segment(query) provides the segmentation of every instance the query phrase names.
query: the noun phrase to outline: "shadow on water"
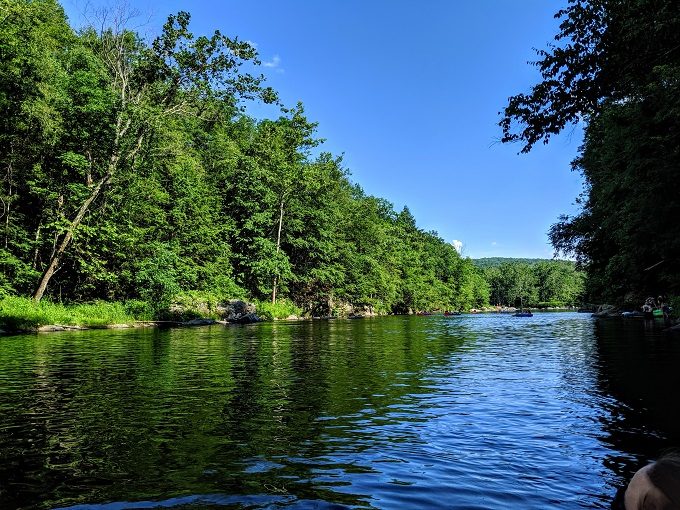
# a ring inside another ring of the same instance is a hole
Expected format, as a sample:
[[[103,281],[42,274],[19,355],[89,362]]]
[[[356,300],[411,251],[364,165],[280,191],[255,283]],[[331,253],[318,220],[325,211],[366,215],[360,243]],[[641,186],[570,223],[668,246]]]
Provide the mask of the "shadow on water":
[[[635,467],[678,439],[678,409],[673,404],[673,389],[678,387],[679,342],[618,323],[599,323],[575,314],[538,314],[527,320],[498,315],[447,317],[395,317],[356,321],[326,321],[262,324],[250,327],[85,332],[0,338],[0,507],[118,510],[124,508],[497,508],[605,508],[616,485],[630,476]]]
[[[654,459],[670,447],[680,447],[680,408],[678,404],[678,389],[680,385],[680,336],[662,332],[658,324],[653,328],[641,321],[604,320],[596,323],[595,328],[597,355],[598,386],[602,392],[612,397],[618,404],[611,409],[611,414],[604,424],[608,434],[606,440],[618,454],[605,458],[606,465],[615,473],[620,485],[625,484],[641,466]]]

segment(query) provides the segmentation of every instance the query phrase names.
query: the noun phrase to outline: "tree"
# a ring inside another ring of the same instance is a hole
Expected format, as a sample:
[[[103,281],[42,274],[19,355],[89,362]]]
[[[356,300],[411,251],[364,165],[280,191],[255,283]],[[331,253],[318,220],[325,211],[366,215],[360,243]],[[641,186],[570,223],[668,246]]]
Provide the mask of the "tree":
[[[588,120],[599,113],[604,105],[638,98],[643,94],[651,73],[658,67],[680,60],[680,4],[674,0],[639,0],[622,2],[615,0],[569,0],[569,5],[556,13],[555,17],[561,20],[560,31],[555,37],[556,43],[549,46],[547,50],[537,50],[539,60],[534,63],[541,73],[542,81],[533,87],[530,93],[512,96],[503,111],[503,116],[499,124],[503,131],[502,142],[519,142],[523,144],[521,152],[529,152],[537,141],[548,142],[551,136],[560,132],[566,125]]]
[[[563,216],[551,229],[550,238],[556,249],[573,253],[582,264],[587,265],[590,276],[589,290],[592,296],[607,300],[637,302],[646,294],[657,295],[680,290],[680,228],[670,219],[680,217],[680,205],[677,199],[680,194],[678,163],[680,154],[680,67],[671,76],[666,76],[649,85],[647,97],[642,100],[608,106],[589,126],[581,155],[574,164],[585,176],[588,193],[582,202],[582,211],[574,217]]]
[[[67,76],[63,63],[75,43],[75,37],[67,22],[63,11],[55,0],[32,1],[0,0],[0,220],[2,224],[0,231],[0,289],[22,292],[31,287],[37,275],[38,256],[37,249],[44,231],[41,227],[40,195],[48,192],[41,187],[40,176],[44,170],[44,164],[54,152],[63,131],[63,118],[59,108],[65,97],[64,87]],[[53,195],[53,203],[57,206],[58,196]]]
[[[584,175],[585,189],[579,200],[583,210],[574,217],[562,216],[548,234],[556,251],[575,255],[580,264],[587,269],[591,300],[637,301],[643,294],[677,292],[680,288],[680,227],[668,219],[677,217],[678,175],[678,148],[680,144],[680,110],[677,100],[680,90],[680,3],[673,0],[641,0],[621,2],[613,0],[570,0],[568,7],[556,15],[562,19],[556,45],[538,53],[541,59],[536,63],[544,78],[528,95],[520,94],[510,99],[500,124],[503,129],[503,142],[523,142],[522,152],[528,152],[538,140],[546,141],[569,123],[586,121],[584,144],[572,166]]]
[[[276,235],[271,302],[276,304],[276,296],[283,269],[289,262],[281,257],[282,232],[286,208],[290,201],[306,189],[315,186],[314,166],[308,163],[309,150],[322,142],[312,137],[317,125],[308,121],[305,116],[302,104],[298,103],[297,107],[288,112],[289,116],[280,118],[274,122],[266,120],[259,125],[258,135],[252,146],[253,155],[265,169],[264,178],[275,196],[277,212]]]
[[[84,157],[90,162],[92,183],[88,185],[88,191],[68,225],[45,269],[34,295],[35,300],[41,300],[49,281],[56,270],[75,233],[94,201],[113,184],[121,171],[133,171],[157,129],[162,123],[177,115],[201,115],[206,99],[215,98],[235,106],[239,100],[257,97],[269,102],[276,101],[273,91],[261,87],[262,78],[239,72],[239,66],[245,62],[258,63],[256,51],[247,43],[226,37],[217,31],[211,38],[202,36],[195,38],[188,29],[190,15],[181,11],[178,15],[169,17],[160,36],[148,47],[133,33],[123,28],[127,19],[118,16],[113,27],[97,33],[91,28],[81,37],[102,62],[107,71],[108,84],[115,96],[110,129],[106,142],[96,154],[76,154],[82,162]]]

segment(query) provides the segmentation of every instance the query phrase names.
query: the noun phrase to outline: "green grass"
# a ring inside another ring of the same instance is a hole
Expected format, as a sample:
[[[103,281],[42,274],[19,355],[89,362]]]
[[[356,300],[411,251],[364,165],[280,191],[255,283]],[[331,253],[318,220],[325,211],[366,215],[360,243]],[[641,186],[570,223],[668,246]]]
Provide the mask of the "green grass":
[[[158,318],[156,312],[148,302],[137,300],[130,300],[123,303],[98,301],[93,303],[64,305],[44,299],[38,304],[28,297],[0,296],[0,329],[8,331],[32,330],[44,325],[60,325],[90,327],[103,327],[113,324],[130,324],[137,320],[152,320]],[[175,320],[188,320],[194,318],[217,318],[216,308],[220,300],[218,296],[204,292],[188,292],[176,297],[173,301],[183,307],[182,315],[169,317]],[[274,304],[267,301],[256,302],[256,314],[264,320],[283,319],[291,315],[301,315],[301,309],[288,300],[283,299]],[[170,315],[170,311],[164,311],[163,315]]]
[[[42,300],[39,304],[28,298],[8,296],[0,299],[0,328],[12,331],[34,329],[43,325],[66,325],[90,327],[101,327],[112,324],[132,323],[135,319],[130,313],[126,312],[125,307],[122,303],[97,302],[86,304],[65,305]]]
[[[292,315],[300,316],[302,312],[300,308],[296,306],[290,301],[286,299],[282,299],[273,304],[269,301],[256,301],[256,313],[262,320],[284,319]]]

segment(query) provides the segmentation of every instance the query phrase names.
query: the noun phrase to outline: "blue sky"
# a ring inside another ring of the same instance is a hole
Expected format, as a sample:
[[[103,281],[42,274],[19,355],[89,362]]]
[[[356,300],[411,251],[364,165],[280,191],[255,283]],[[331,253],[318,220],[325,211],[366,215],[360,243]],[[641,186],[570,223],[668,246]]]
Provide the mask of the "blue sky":
[[[526,91],[540,78],[536,70],[526,62],[536,59],[532,48],[545,48],[558,30],[553,15],[566,1],[525,0],[413,1],[391,0],[307,0],[193,1],[128,0],[130,7],[140,12],[138,31],[154,35],[168,14],[184,9],[192,13],[192,32],[208,34],[215,30],[256,43],[264,72],[287,106],[302,100],[309,119],[319,123],[318,136],[327,140],[322,149],[344,157],[344,164],[367,193],[389,199],[398,211],[407,204],[421,229],[437,231],[446,241],[461,240],[465,256],[552,257],[546,233],[561,213],[575,213],[574,200],[582,189],[581,178],[569,168],[583,137],[580,128],[569,129],[546,146],[537,146],[529,155],[518,155],[519,145],[500,145],[499,113],[510,95]],[[97,1],[62,0],[68,16],[78,26],[85,6],[100,5]]]

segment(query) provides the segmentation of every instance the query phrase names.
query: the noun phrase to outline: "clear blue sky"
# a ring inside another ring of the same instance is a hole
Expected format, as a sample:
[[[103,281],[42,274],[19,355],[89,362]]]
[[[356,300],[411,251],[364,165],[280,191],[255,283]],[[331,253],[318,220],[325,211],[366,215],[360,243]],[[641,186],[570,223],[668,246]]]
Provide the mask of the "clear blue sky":
[[[187,9],[192,15],[192,29],[195,34],[210,34],[214,29],[255,43],[265,65],[262,69],[287,106],[302,100],[309,119],[319,123],[318,135],[326,140],[323,149],[337,155],[344,154],[345,165],[367,193],[388,199],[398,211],[407,204],[421,229],[436,230],[446,241],[461,240],[465,256],[552,257],[546,233],[561,213],[574,213],[574,200],[582,189],[580,176],[569,169],[582,138],[581,129],[572,129],[528,155],[518,155],[519,145],[500,145],[499,113],[510,95],[527,91],[540,77],[527,62],[536,58],[532,48],[544,48],[558,30],[553,15],[567,1],[511,0],[429,0],[425,2],[394,0],[255,0],[189,1],[128,0],[130,7],[142,12],[140,31],[154,36],[169,13]],[[61,0],[73,23],[79,25],[85,0]]]

